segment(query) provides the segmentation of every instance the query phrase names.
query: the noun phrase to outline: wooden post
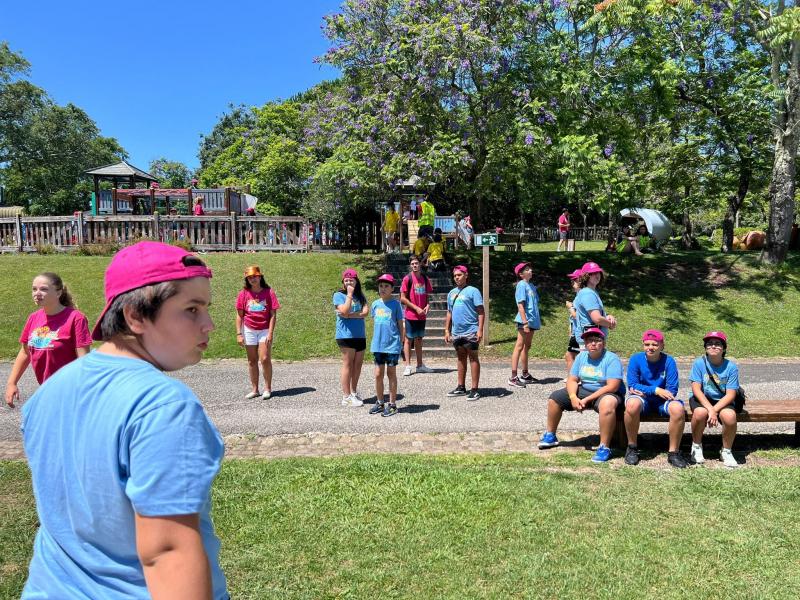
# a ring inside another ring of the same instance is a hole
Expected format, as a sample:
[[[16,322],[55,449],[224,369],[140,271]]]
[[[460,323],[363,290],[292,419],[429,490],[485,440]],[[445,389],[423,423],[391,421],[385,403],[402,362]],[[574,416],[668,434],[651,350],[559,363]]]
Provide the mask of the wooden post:
[[[82,211],[77,213],[77,222],[78,220],[77,227],[78,227],[77,238],[78,243],[81,247],[84,243],[84,216]]]
[[[189,215],[193,214],[193,197],[192,188],[188,188],[187,193],[188,191],[188,213]]]
[[[117,199],[117,189],[115,186],[112,190],[112,214],[116,216],[118,212]]]
[[[160,226],[160,216],[157,212],[153,212],[152,216],[153,218],[153,237],[161,241],[165,241],[161,235]]]
[[[238,235],[236,213],[232,211],[230,213],[231,243],[231,252],[238,252]]]
[[[224,209],[226,213],[230,213],[230,195],[231,191],[230,187],[225,187],[224,190]]]
[[[151,211],[151,215],[155,215],[156,213],[155,193],[155,189],[151,187],[149,191],[150,193]]]
[[[484,330],[481,345],[485,348],[489,343],[489,329],[490,307],[489,276],[489,256],[490,246],[484,245],[482,252],[482,277],[483,281],[482,285],[483,289],[482,293],[484,302],[484,310],[485,314],[484,319]]]
[[[15,217],[15,225],[17,244],[18,251],[22,252],[23,250],[22,226],[21,217],[18,213]]]
[[[93,175],[94,183],[94,192],[95,198],[94,209],[93,214],[96,215],[100,213],[100,199],[99,178],[97,175]]]

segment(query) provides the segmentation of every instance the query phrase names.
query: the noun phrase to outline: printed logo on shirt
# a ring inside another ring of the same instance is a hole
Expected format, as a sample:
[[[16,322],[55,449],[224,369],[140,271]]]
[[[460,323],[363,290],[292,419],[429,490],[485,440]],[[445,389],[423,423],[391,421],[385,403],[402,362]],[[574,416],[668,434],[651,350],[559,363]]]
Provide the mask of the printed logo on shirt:
[[[713,377],[713,381],[718,385],[724,389],[724,387],[727,384],[728,378],[721,378],[719,375],[715,374],[710,377],[707,372],[704,376],[705,383],[709,383],[709,382]]]
[[[603,377],[602,371],[598,368],[594,366],[590,365],[584,365],[580,370],[580,380],[583,382],[598,382],[602,381]]]
[[[374,318],[376,322],[386,322],[391,321],[392,311],[386,308],[382,307],[376,307],[374,314]]]
[[[426,286],[423,283],[422,285],[418,285],[414,286],[414,290],[416,295],[419,296],[423,296],[427,294]]]
[[[28,342],[28,346],[32,347],[39,350],[52,348],[54,341],[58,340],[58,329],[52,330],[46,325],[36,328],[30,335]]]
[[[453,299],[454,294],[451,294],[451,302],[454,304],[463,304],[466,300],[463,295],[464,294],[459,294],[458,296]]]
[[[247,308],[248,312],[265,312],[267,309],[265,303],[262,301],[254,298],[248,299]]]
[[[353,313],[360,312],[361,310],[361,305],[359,301],[353,300],[351,304],[351,311],[349,312]]]

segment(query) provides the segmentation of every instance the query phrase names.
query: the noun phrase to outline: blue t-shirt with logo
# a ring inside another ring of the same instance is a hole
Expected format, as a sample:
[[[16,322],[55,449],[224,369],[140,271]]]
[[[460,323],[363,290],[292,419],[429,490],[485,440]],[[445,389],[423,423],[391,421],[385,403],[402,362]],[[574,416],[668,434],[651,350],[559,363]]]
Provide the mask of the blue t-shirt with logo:
[[[451,321],[452,325],[451,334],[454,337],[461,337],[477,335],[478,329],[478,314],[477,307],[483,306],[483,301],[482,296],[478,289],[472,286],[466,286],[460,289],[457,287],[453,289],[448,293],[447,302],[448,310],[451,314]]]
[[[718,366],[713,365],[710,361],[706,361],[705,357],[700,357],[695,360],[689,377],[690,381],[700,383],[704,394],[710,402],[714,403],[723,398],[725,393],[728,389],[739,390],[739,375],[738,366],[733,362],[724,358],[722,365]],[[707,363],[711,372],[723,393],[720,393],[710,379],[706,367]]]
[[[366,338],[365,326],[365,322],[363,318],[342,318],[337,309],[336,314],[336,328],[335,339]],[[345,304],[347,300],[347,296],[345,292],[338,291],[333,294],[333,304],[334,308]],[[360,313],[362,309],[362,305],[357,299],[353,298],[351,305],[350,313]]]
[[[576,358],[569,374],[578,378],[582,387],[590,392],[594,392],[605,386],[609,379],[620,379],[620,387],[618,391],[624,387],[622,363],[616,354],[606,349],[599,359],[591,359],[586,351],[580,352]]]
[[[385,302],[381,297],[372,303],[370,312],[374,321],[373,334],[370,349],[373,353],[399,354],[401,350],[401,330],[398,326],[398,321],[403,319],[402,306],[398,300],[392,299]]]
[[[578,334],[577,339],[580,340],[580,336],[586,328],[595,326],[589,314],[595,310],[599,310],[602,316],[606,315],[602,302],[596,291],[588,287],[584,287],[578,292],[573,302],[577,314],[578,328]],[[608,335],[608,327],[600,327],[606,336]]]
[[[218,561],[220,545],[210,518],[211,503],[210,490],[225,454],[222,439],[193,392],[184,384],[168,376],[143,360],[92,352],[57,371],[22,407],[23,446],[30,466],[39,522],[23,598],[150,598],[136,546],[135,514],[152,517],[176,515],[199,514],[201,537],[210,566],[214,599],[228,598],[225,579]]]
[[[524,302],[526,319],[529,325],[530,329],[537,330],[541,328],[541,324],[539,308],[538,304],[539,300],[537,289],[534,284],[521,280],[516,284],[515,295],[515,302],[518,304]],[[515,318],[515,322],[522,324],[522,320],[518,310]]]

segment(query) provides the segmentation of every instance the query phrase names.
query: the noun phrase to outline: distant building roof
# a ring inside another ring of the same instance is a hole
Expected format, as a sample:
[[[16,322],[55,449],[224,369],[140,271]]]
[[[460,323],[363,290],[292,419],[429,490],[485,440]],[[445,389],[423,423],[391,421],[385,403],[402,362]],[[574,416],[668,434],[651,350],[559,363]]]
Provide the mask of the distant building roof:
[[[133,178],[140,181],[159,181],[155,177],[123,160],[118,163],[99,167],[91,170],[85,171],[86,174],[96,176],[103,178]]]

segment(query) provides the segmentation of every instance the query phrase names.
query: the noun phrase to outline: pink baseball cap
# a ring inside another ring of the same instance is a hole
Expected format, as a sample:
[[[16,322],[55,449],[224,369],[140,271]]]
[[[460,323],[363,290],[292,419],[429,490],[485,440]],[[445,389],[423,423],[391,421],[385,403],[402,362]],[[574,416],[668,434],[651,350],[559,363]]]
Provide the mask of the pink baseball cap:
[[[386,273],[380,276],[377,280],[378,283],[383,282],[389,283],[389,284],[393,285],[395,284],[395,280],[393,276],[393,275]]]
[[[467,274],[468,274],[468,270],[466,266],[462,265],[457,265],[453,267],[453,272],[461,272]]]
[[[663,334],[660,330],[652,329],[648,329],[643,333],[642,337],[642,341],[654,341],[658,342],[663,343],[665,339]]]
[[[582,276],[583,272],[582,269],[577,269],[567,275],[569,279],[577,279]]]
[[[163,282],[201,277],[212,278],[212,271],[207,266],[186,266],[183,262],[185,258],[194,255],[177,246],[151,241],[143,241],[122,249],[114,255],[105,272],[105,295],[106,303],[92,332],[92,338],[97,341],[102,341],[101,324],[106,313],[115,299],[120,295],[138,288]]]
[[[526,262],[523,262],[518,264],[514,267],[514,271],[516,275],[519,275],[524,268],[526,267],[530,267],[530,264]]]
[[[727,346],[727,342],[728,342],[726,334],[722,331],[711,331],[704,335],[703,340],[705,342],[709,340],[714,338],[719,339]]]
[[[587,336],[592,335],[597,335],[604,339],[605,339],[605,335],[601,329],[596,327],[592,327],[583,332],[581,338],[585,340]]]
[[[344,270],[342,274],[342,280],[346,278],[352,278],[356,279],[358,278],[358,274],[356,270],[351,268],[347,268],[349,269]]]
[[[586,262],[581,269],[581,274],[603,273],[603,269],[597,263],[593,262]]]

